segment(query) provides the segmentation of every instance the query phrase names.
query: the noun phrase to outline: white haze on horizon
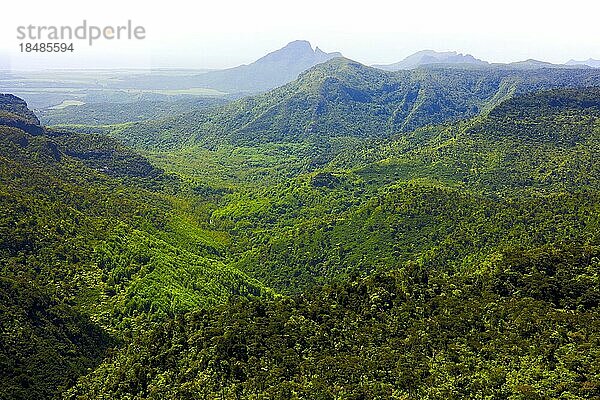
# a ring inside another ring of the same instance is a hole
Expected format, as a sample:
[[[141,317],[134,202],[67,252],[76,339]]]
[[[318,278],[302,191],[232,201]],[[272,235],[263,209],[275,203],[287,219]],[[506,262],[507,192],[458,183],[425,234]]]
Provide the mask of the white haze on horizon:
[[[4,18],[0,28],[0,69],[89,68],[153,68],[170,67],[193,68],[225,68],[248,63],[294,40],[303,39],[327,52],[340,51],[343,55],[368,65],[394,63],[417,51],[425,49],[466,53],[490,62],[511,62],[530,58],[562,64],[570,59],[600,58],[600,42],[597,30],[600,3],[592,0],[573,0],[569,2],[506,0],[501,3],[469,0],[447,1],[430,0],[412,1],[325,1],[309,0],[284,2],[272,0],[195,2],[180,0],[156,3],[138,1],[108,0],[89,2],[70,0],[41,1],[35,0],[24,6],[16,2],[2,4]],[[19,52],[16,26],[39,25],[80,25],[84,19],[97,26],[124,24],[129,20],[146,28],[147,38],[140,41],[99,41],[90,47],[84,42],[75,41],[75,52],[71,54],[24,54]]]

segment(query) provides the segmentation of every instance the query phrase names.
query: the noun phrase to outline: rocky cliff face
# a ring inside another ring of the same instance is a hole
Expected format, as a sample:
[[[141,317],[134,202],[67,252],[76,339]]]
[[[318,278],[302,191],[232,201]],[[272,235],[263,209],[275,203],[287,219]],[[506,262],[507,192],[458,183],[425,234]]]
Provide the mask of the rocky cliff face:
[[[14,114],[19,117],[23,120],[31,124],[40,125],[40,122],[33,112],[29,109],[26,102],[22,99],[11,94],[0,94],[0,115],[4,116],[4,114],[9,113]]]
[[[43,129],[40,125],[40,122],[33,112],[28,107],[26,101],[11,94],[0,94],[0,125],[17,128],[33,135],[39,135],[43,133]]]

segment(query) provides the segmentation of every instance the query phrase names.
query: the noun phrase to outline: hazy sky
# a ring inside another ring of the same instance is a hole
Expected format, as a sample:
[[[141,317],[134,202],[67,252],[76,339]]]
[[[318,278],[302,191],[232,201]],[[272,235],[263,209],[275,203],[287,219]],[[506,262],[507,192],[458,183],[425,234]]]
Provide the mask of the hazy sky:
[[[507,0],[490,2],[469,0],[449,1],[426,0],[396,1],[371,0],[367,1],[285,0],[235,1],[230,0],[198,1],[169,0],[160,2],[116,0],[85,1],[79,0],[31,0],[26,3],[13,1],[2,3],[3,22],[0,26],[0,69],[10,67],[14,69],[99,67],[148,68],[162,67],[223,68],[249,62],[296,39],[305,39],[326,51],[341,51],[345,56],[367,64],[395,62],[418,50],[431,49],[440,51],[455,50],[494,62],[508,62],[531,58],[560,63],[572,59],[600,58],[600,3],[596,0],[545,1]],[[128,19],[146,28],[147,38],[140,41],[98,41],[91,47],[84,42],[74,41],[75,51],[71,54],[20,54],[16,26],[80,25],[85,18],[89,24],[101,26],[126,24]]]

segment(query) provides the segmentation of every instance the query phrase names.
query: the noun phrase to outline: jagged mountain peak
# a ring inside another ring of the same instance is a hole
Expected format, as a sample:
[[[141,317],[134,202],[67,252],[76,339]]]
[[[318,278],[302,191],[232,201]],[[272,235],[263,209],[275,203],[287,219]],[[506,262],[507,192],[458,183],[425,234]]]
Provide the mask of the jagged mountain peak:
[[[196,85],[233,93],[253,93],[266,91],[290,82],[297,78],[299,74],[316,65],[337,57],[341,56],[340,52],[327,53],[318,48],[313,49],[312,45],[307,40],[297,40],[289,43],[285,46],[268,54],[249,64],[224,70],[209,72],[195,77]]]
[[[327,53],[323,51],[318,47],[313,50],[312,44],[305,40],[297,40],[289,43],[285,46],[279,49],[269,53],[248,66],[253,66],[268,65],[274,63],[278,63],[286,66],[291,65],[300,64],[304,62],[314,65],[318,63],[323,62],[335,57],[341,57],[341,53],[337,52],[331,53]]]

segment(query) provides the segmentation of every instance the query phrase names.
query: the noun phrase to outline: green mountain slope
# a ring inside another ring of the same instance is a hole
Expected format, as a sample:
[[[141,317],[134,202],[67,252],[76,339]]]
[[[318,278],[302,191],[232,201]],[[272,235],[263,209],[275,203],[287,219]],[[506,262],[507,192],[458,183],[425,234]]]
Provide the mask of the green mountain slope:
[[[248,144],[255,145],[267,142],[294,142],[336,137],[386,137],[394,133],[410,131],[428,124],[435,124],[474,116],[491,109],[502,101],[516,94],[561,87],[600,86],[600,72],[593,70],[518,70],[510,69],[478,70],[432,69],[411,71],[387,72],[365,66],[347,59],[338,58],[317,66],[300,75],[299,80],[265,94],[238,100],[210,113],[193,113],[158,121],[130,125],[114,133],[130,145],[145,148],[163,148],[201,143],[209,148],[225,142],[240,145]]]
[[[240,100],[212,112],[138,124],[122,125],[113,133],[140,148],[160,150],[147,159],[109,137],[96,134],[85,135],[42,128],[17,98],[5,97],[0,116],[0,252],[2,271],[2,373],[6,396],[88,398],[495,398],[594,398],[600,395],[598,330],[600,218],[600,89],[574,87],[597,84],[598,74],[589,70],[496,70],[489,72],[433,69],[398,73],[383,72],[341,59],[313,68],[292,84],[260,96]],[[167,175],[153,163],[159,161],[181,176]],[[414,100],[403,90],[417,84]]]
[[[169,194],[182,190],[181,183],[149,164],[147,160],[106,137],[59,132],[43,129],[21,99],[3,95],[0,119],[0,242],[1,354],[2,398],[51,398],[74,382],[75,378],[100,361],[107,349],[153,320],[224,301],[232,294],[260,294],[266,291],[260,283],[225,265],[222,259],[228,240],[226,233],[206,231],[185,210],[188,200],[183,196],[177,201]]]
[[[425,128],[375,143],[352,169],[331,169],[298,176],[278,185],[231,193],[227,202],[213,212],[214,223],[233,234],[233,265],[293,296],[273,299],[234,299],[218,308],[218,312],[195,311],[149,331],[109,358],[67,393],[67,398],[123,397],[160,398],[395,398],[399,399],[484,398],[498,399],[555,398],[593,399],[600,396],[598,337],[600,214],[599,171],[593,162],[599,155],[600,114],[598,89],[544,91],[507,100],[486,115],[451,124]]]
[[[214,212],[214,219],[238,235],[235,241],[244,255],[231,260],[235,265],[281,291],[300,291],[304,288],[352,272],[396,267],[406,260],[422,258],[432,263],[460,266],[515,246],[534,247],[551,243],[572,242],[584,245],[598,240],[599,216],[600,170],[594,161],[600,154],[600,113],[598,109],[599,89],[550,91],[519,97],[502,104],[487,116],[448,125],[429,127],[382,142],[372,143],[373,149],[355,150],[349,161],[336,160],[323,171],[292,179],[273,187],[261,188],[230,196],[230,203]],[[339,165],[351,165],[351,170],[343,169]]]
[[[486,116],[455,124],[425,128],[387,143],[371,152],[379,161],[362,168],[358,173],[366,179],[383,179],[389,182],[396,176],[414,172],[413,177],[428,177],[466,184],[480,190],[497,191],[529,188],[558,190],[563,189],[571,191],[579,189],[598,190],[598,178],[600,171],[594,160],[600,152],[598,141],[600,133],[599,119],[600,115],[598,101],[600,90],[596,88],[573,90],[553,90],[519,96],[503,103],[494,109]]]
[[[363,148],[372,148],[372,141],[385,139],[401,132],[408,136],[416,128],[486,114],[497,105],[514,96],[546,89],[600,85],[600,76],[597,70],[540,69],[532,70],[501,68],[477,70],[431,68],[422,70],[390,72],[370,68],[340,57],[319,65],[301,75],[298,80],[264,94],[239,100],[209,112],[200,111],[159,120],[105,127],[101,130],[146,153],[155,163],[171,173],[222,187],[229,187],[232,183],[249,185],[284,182],[288,177],[316,170],[339,158],[347,160],[364,156]]]
[[[227,242],[226,235],[216,240],[219,234],[198,229],[185,233],[185,221],[188,216],[176,207],[178,203],[185,204],[185,198],[175,202],[168,193],[181,190],[180,183],[155,168],[142,157],[124,148],[110,139],[93,135],[80,135],[42,130],[44,135],[34,136],[25,131],[3,126],[2,139],[3,205],[5,209],[3,226],[11,232],[2,235],[7,259],[17,261],[23,256],[42,257],[48,255],[46,279],[56,274],[67,274],[59,265],[66,264],[83,268],[82,273],[102,274],[103,279],[111,278],[111,273],[126,274],[120,279],[126,282],[134,275],[138,278],[166,273],[173,274],[178,287],[186,288],[196,304],[218,300],[226,291],[227,279],[218,279],[222,275],[230,275],[233,288],[246,287],[260,291],[260,286],[255,283],[245,282],[243,276],[234,271],[228,271],[218,259],[223,252],[221,240]],[[217,286],[208,289],[209,296],[202,294],[203,281]],[[175,306],[162,303],[161,308],[168,309]],[[67,282],[72,283],[78,280],[69,275]],[[119,265],[129,270],[119,272]],[[148,302],[156,297],[148,294]],[[77,291],[72,288],[63,294]],[[157,282],[159,293],[161,283]]]

